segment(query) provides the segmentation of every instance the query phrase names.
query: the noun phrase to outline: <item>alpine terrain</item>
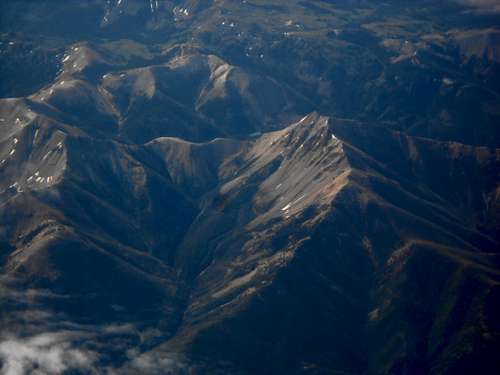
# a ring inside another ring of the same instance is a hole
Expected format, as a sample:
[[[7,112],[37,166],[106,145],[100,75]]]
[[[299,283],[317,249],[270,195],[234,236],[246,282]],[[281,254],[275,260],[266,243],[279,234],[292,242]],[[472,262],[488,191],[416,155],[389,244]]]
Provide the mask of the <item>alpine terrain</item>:
[[[499,0],[1,0],[0,5],[0,372],[7,375],[120,374],[262,374],[413,375],[498,374],[500,370],[500,4]]]

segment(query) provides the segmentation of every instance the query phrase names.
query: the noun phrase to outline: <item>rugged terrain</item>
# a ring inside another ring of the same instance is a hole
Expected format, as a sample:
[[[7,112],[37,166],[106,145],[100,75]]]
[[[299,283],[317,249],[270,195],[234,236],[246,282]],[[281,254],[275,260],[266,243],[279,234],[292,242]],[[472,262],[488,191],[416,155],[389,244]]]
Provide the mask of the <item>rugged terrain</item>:
[[[218,0],[8,1],[0,4],[0,369],[7,374],[295,374],[493,374],[500,366],[500,88],[500,13],[495,1],[338,1]]]

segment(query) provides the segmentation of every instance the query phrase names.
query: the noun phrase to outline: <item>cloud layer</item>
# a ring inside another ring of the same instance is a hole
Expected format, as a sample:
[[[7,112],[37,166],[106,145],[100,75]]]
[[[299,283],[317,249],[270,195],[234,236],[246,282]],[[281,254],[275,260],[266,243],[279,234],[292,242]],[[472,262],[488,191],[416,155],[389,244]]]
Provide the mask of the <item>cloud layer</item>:
[[[0,342],[0,358],[3,362],[2,371],[5,375],[17,375],[21,374],[34,373],[42,375],[49,374],[59,375],[68,370],[82,370],[88,373],[96,373],[94,366],[97,357],[96,353],[89,351],[73,348],[71,342],[75,334],[74,332],[57,332],[40,334],[26,339],[12,338]]]
[[[500,14],[500,0],[455,0],[461,4],[475,9],[476,12],[484,14]]]

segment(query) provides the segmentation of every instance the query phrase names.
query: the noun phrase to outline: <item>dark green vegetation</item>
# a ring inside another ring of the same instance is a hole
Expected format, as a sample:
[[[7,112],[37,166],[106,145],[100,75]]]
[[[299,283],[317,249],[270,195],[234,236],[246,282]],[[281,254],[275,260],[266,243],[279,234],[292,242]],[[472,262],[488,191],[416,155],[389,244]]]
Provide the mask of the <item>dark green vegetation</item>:
[[[0,364],[5,373],[85,374],[89,373],[198,374],[493,374],[500,366],[500,131],[500,19],[496,13],[458,1],[235,1],[98,0],[53,1],[3,1],[0,6],[0,202]]]

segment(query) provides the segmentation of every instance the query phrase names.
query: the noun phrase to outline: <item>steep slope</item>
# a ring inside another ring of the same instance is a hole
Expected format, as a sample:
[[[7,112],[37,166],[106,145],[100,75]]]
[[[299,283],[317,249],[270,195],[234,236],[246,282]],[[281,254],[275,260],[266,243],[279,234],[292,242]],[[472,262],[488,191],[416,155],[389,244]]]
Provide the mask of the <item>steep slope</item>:
[[[498,283],[498,238],[493,236],[498,223],[487,215],[495,204],[499,157],[498,150],[440,143],[341,120],[333,120],[313,113],[284,129],[245,142],[220,139],[199,145],[174,138],[160,138],[140,147],[94,138],[79,129],[33,114],[30,122],[14,121],[11,131],[4,132],[4,142],[17,151],[3,164],[8,177],[2,196],[2,241],[12,247],[4,256],[4,272],[37,288],[47,288],[69,297],[63,302],[46,301],[46,308],[57,308],[73,321],[135,322],[146,329],[153,320],[162,333],[154,342],[163,343],[147,355],[171,358],[174,352],[201,372],[220,367],[225,371],[296,372],[348,371],[382,373],[406,366],[414,371],[442,371],[452,373],[454,366],[475,364],[477,355],[487,359],[485,367],[496,361],[490,351],[498,345],[498,332],[493,319],[498,308],[493,302]],[[443,270],[423,279],[419,269],[428,263]],[[477,301],[462,313],[470,288],[477,290]],[[462,173],[480,176],[481,180],[469,187]],[[442,293],[428,295],[431,285],[441,285]],[[422,310],[418,300],[431,298],[432,304]],[[439,177],[426,163],[440,165]],[[482,329],[471,323],[484,315]],[[8,103],[25,111],[26,103]],[[382,336],[388,340],[386,345],[378,344]],[[469,349],[457,343],[465,341]]]
[[[150,142],[145,146],[162,160],[164,167],[171,177],[174,183],[183,191],[195,199],[199,199],[203,195],[217,186],[223,172],[220,167],[226,159],[245,150],[249,146],[250,142],[218,138],[206,143],[194,143],[175,138],[161,137]]]
[[[113,304],[129,307],[131,316],[135,314],[133,307],[140,295],[146,297],[145,306],[157,304],[152,295],[169,295],[175,275],[156,258],[167,257],[179,240],[183,226],[187,225],[194,212],[193,204],[173,184],[154,159],[143,161],[140,148],[129,147],[112,142],[92,139],[75,129],[31,112],[34,116],[28,124],[21,120],[5,133],[3,143],[13,150],[6,155],[2,165],[1,220],[3,241],[8,241],[15,251],[9,254],[2,253],[6,273],[26,279],[34,286],[50,287],[63,294],[83,294],[94,300],[94,308],[90,310],[85,305],[90,302],[84,298],[76,303],[96,319],[116,317],[111,308]],[[119,290],[122,282],[134,288],[144,288],[142,292],[130,294],[126,289]],[[164,225],[174,226],[173,222],[179,229],[163,232]],[[82,261],[89,265],[82,268]]]
[[[498,332],[493,321],[488,317],[481,328],[472,323],[483,314],[493,316],[498,308],[492,301],[498,286],[498,241],[481,234],[473,223],[464,223],[458,210],[432,190],[433,184],[414,186],[406,175],[402,178],[377,160],[381,155],[369,156],[348,142],[361,144],[372,141],[372,133],[359,131],[351,138],[345,137],[356,125],[337,122],[312,114],[289,128],[263,136],[245,153],[239,155],[223,167],[228,172],[217,189],[207,197],[178,251],[177,263],[192,284],[188,305],[176,336],[158,349],[167,358],[171,352],[188,353],[202,368],[227,367],[227,371],[317,373],[336,371],[382,373],[408,368],[411,373],[434,372],[455,373],[460,363],[472,364],[479,355],[484,359],[483,370],[491,368],[496,360],[490,350],[498,345]],[[485,176],[498,170],[498,155],[469,167]],[[423,140],[405,138],[420,151],[446,146]],[[470,288],[477,289],[477,302],[461,313]],[[396,133],[382,134],[377,144],[389,145],[401,136]],[[497,174],[481,188],[486,195],[494,191]],[[444,323],[454,327],[455,336],[444,335]],[[481,150],[466,148],[464,159]],[[410,163],[421,164],[421,160],[413,154]],[[437,272],[426,270],[426,264],[433,264]],[[454,168],[444,168],[444,175],[454,172]],[[405,155],[400,144],[397,155]],[[462,198],[471,194],[460,191]],[[204,364],[217,360],[217,365]],[[429,299],[429,306],[421,307]]]

